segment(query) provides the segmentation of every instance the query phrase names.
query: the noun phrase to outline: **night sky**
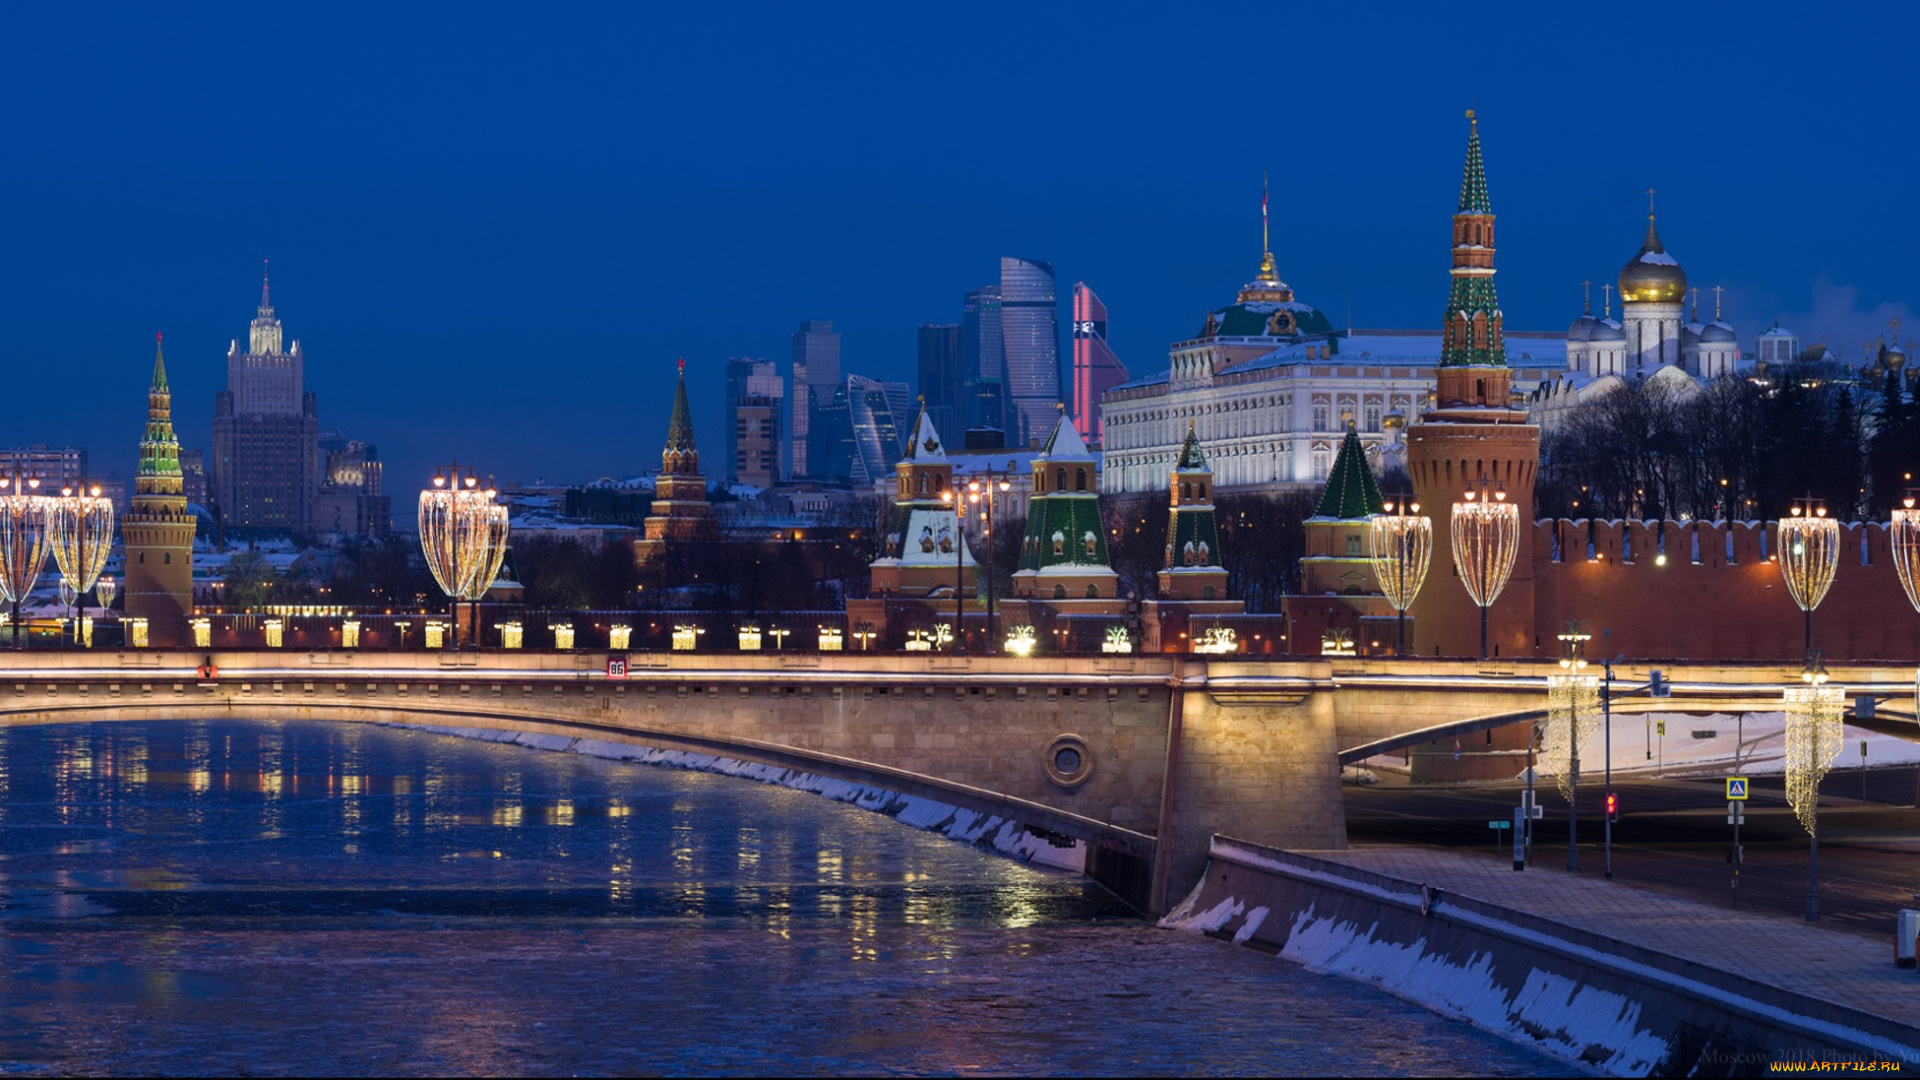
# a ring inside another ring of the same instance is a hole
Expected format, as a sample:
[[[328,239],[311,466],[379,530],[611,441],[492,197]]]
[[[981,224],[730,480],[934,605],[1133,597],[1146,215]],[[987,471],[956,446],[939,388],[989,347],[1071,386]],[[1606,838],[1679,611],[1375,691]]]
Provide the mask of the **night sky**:
[[[658,467],[676,356],[685,354],[708,475],[720,473],[722,364],[729,355],[784,357],[799,319],[834,319],[848,371],[912,380],[916,325],[957,321],[963,291],[995,280],[1003,253],[1053,261],[1062,296],[1085,279],[1111,308],[1111,342],[1136,376],[1150,372],[1257,268],[1261,169],[1273,171],[1274,253],[1300,298],[1361,327],[1437,327],[1469,105],[1478,107],[1500,237],[1498,285],[1509,328],[1562,330],[1580,312],[1581,280],[1611,281],[1643,237],[1647,187],[1658,188],[1662,237],[1698,286],[1722,285],[1744,350],[1773,317],[1858,359],[1861,344],[1916,297],[1913,117],[1913,7],[1766,6],[1705,15],[1692,6],[1262,5],[1202,10],[1182,5],[445,5],[329,4],[10,7],[0,57],[6,394],[0,396],[0,442],[85,445],[98,471],[131,476],[155,331],[164,331],[182,442],[204,448],[229,340],[245,337],[267,256],[287,333],[303,342],[323,424],[380,445],[402,518],[428,468],[453,456],[509,479],[583,480]]]

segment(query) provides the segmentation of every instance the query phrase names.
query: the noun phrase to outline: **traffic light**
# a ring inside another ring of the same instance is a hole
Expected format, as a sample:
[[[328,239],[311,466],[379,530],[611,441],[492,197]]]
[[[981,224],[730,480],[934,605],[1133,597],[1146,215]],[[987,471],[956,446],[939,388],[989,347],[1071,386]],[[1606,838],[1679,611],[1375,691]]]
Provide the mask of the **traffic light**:
[[[1618,798],[1617,794],[1610,792],[1606,796],[1605,803],[1606,817],[1609,822],[1618,822]]]

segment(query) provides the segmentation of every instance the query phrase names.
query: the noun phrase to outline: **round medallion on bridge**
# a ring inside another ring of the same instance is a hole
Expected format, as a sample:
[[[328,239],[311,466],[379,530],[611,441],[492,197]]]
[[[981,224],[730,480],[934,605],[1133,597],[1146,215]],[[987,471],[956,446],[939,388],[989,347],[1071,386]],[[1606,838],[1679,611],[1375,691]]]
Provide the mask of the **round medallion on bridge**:
[[[1066,788],[1073,788],[1085,782],[1093,772],[1093,757],[1085,740],[1078,735],[1064,734],[1054,739],[1046,751],[1044,763],[1048,778],[1056,785]]]

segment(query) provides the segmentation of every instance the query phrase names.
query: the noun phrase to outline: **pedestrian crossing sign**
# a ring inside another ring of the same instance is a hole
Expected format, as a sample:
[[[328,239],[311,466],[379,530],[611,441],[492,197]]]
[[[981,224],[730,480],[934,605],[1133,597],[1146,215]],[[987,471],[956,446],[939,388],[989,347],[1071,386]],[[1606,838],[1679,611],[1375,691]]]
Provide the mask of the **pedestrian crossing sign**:
[[[1729,801],[1743,801],[1748,799],[1748,777],[1727,777],[1726,782],[1726,796]]]

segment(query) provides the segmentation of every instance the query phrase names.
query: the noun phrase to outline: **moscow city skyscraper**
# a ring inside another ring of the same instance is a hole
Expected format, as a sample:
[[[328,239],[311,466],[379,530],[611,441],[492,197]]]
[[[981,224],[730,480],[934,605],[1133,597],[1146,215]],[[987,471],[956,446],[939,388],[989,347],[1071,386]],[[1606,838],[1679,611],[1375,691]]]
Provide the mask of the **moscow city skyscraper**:
[[[919,392],[924,401],[926,413],[940,431],[962,431],[966,425],[957,422],[965,416],[964,382],[960,354],[960,326],[956,324],[922,325],[917,332],[917,377]]]
[[[1005,360],[1001,301],[999,287],[990,285],[965,293],[960,334],[960,357],[963,397],[967,403],[965,427],[985,427],[1006,430],[1005,401]]]
[[[1061,401],[1055,276],[1051,264],[1038,260],[1002,257],[1000,291],[1006,371],[1006,397],[1010,419],[1017,422],[1017,430],[1009,432],[1010,440],[1024,446],[1051,433]]]
[[[1083,281],[1073,286],[1072,313],[1072,398],[1070,409],[1072,421],[1084,440],[1094,444],[1102,441],[1101,397],[1110,389],[1128,381],[1128,371],[1107,344],[1107,310],[1098,297]]]
[[[790,440],[789,462],[792,478],[818,476],[822,465],[809,457],[810,444],[816,441],[811,436],[816,415],[831,402],[841,383],[840,338],[831,321],[810,320],[802,322],[792,336],[792,357],[788,383],[789,421],[787,429]]]
[[[228,355],[228,387],[216,395],[212,448],[213,494],[226,528],[304,530],[312,526],[314,501],[320,480],[316,395],[304,389],[303,356],[298,340],[283,348],[283,329],[270,300],[269,283],[263,274],[262,295],[244,353],[235,340]]]

